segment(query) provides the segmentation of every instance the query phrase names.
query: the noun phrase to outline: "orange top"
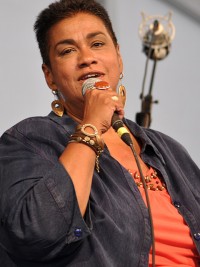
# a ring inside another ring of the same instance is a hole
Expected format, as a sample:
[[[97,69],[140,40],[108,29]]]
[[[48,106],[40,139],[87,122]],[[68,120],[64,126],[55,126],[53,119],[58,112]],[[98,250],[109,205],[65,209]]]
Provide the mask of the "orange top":
[[[155,260],[156,266],[169,267],[189,267],[193,266],[195,267],[200,266],[200,255],[199,257],[194,243],[191,237],[189,228],[184,221],[182,216],[179,213],[176,208],[172,205],[170,197],[166,190],[160,191],[154,191],[148,190],[151,208],[153,218],[155,241]],[[139,189],[146,204],[145,194],[143,187],[139,187]],[[149,266],[152,266],[152,255],[150,251]],[[147,176],[152,170],[151,168],[147,174]]]

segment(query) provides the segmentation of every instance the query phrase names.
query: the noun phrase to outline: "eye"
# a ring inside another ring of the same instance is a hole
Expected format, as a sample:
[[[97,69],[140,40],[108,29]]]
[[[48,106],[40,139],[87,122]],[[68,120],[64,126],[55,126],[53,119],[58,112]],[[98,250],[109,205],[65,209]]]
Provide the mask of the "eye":
[[[62,50],[60,54],[62,55],[66,55],[70,54],[76,50],[73,48],[65,48],[67,49]]]
[[[105,44],[102,42],[94,42],[92,46],[95,47],[101,47]]]

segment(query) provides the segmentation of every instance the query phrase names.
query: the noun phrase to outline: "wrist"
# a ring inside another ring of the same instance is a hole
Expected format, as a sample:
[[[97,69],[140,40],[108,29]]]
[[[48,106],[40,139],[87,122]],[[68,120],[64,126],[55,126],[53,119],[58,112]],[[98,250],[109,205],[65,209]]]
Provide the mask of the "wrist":
[[[99,163],[98,159],[101,153],[103,152],[104,148],[104,141],[101,136],[99,136],[97,128],[94,125],[90,124],[84,124],[82,125],[78,125],[75,132],[70,137],[69,143],[81,143],[86,145],[90,147],[96,154],[96,168],[99,173]]]
[[[74,135],[81,137],[83,140],[85,142],[95,150],[96,150],[96,154],[99,155],[103,152],[104,148],[104,141],[99,134],[99,133],[97,129],[94,125],[90,124],[86,123],[88,124],[79,125],[77,126],[76,131]]]

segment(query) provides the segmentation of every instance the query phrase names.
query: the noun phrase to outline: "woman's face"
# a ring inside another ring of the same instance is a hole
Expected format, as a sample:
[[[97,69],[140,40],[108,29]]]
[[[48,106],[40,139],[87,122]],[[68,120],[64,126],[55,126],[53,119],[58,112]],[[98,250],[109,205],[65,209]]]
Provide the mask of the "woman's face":
[[[116,89],[123,66],[121,57],[118,46],[116,47],[113,42],[111,37],[103,23],[99,18],[93,15],[85,13],[80,13],[70,18],[64,19],[57,23],[50,29],[49,36],[49,55],[51,68],[49,68],[45,65],[43,65],[43,69],[48,86],[52,89],[59,89],[65,97],[67,112],[78,118],[82,117],[84,102],[82,94],[82,85],[85,80],[91,77],[97,77],[102,80],[107,81],[114,90]]]

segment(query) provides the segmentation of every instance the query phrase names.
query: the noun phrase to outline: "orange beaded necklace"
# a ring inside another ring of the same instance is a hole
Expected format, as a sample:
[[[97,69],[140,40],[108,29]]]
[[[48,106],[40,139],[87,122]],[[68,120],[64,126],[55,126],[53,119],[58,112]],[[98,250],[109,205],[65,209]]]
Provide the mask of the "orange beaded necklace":
[[[151,168],[150,168],[147,175],[145,177],[144,175],[146,185],[148,190],[157,191],[161,191],[166,190],[166,184],[159,178],[158,177],[157,172]],[[137,186],[139,187],[143,187],[143,184],[139,174],[138,175],[138,171],[131,171],[129,168],[128,170],[130,174],[131,174],[135,181]]]

